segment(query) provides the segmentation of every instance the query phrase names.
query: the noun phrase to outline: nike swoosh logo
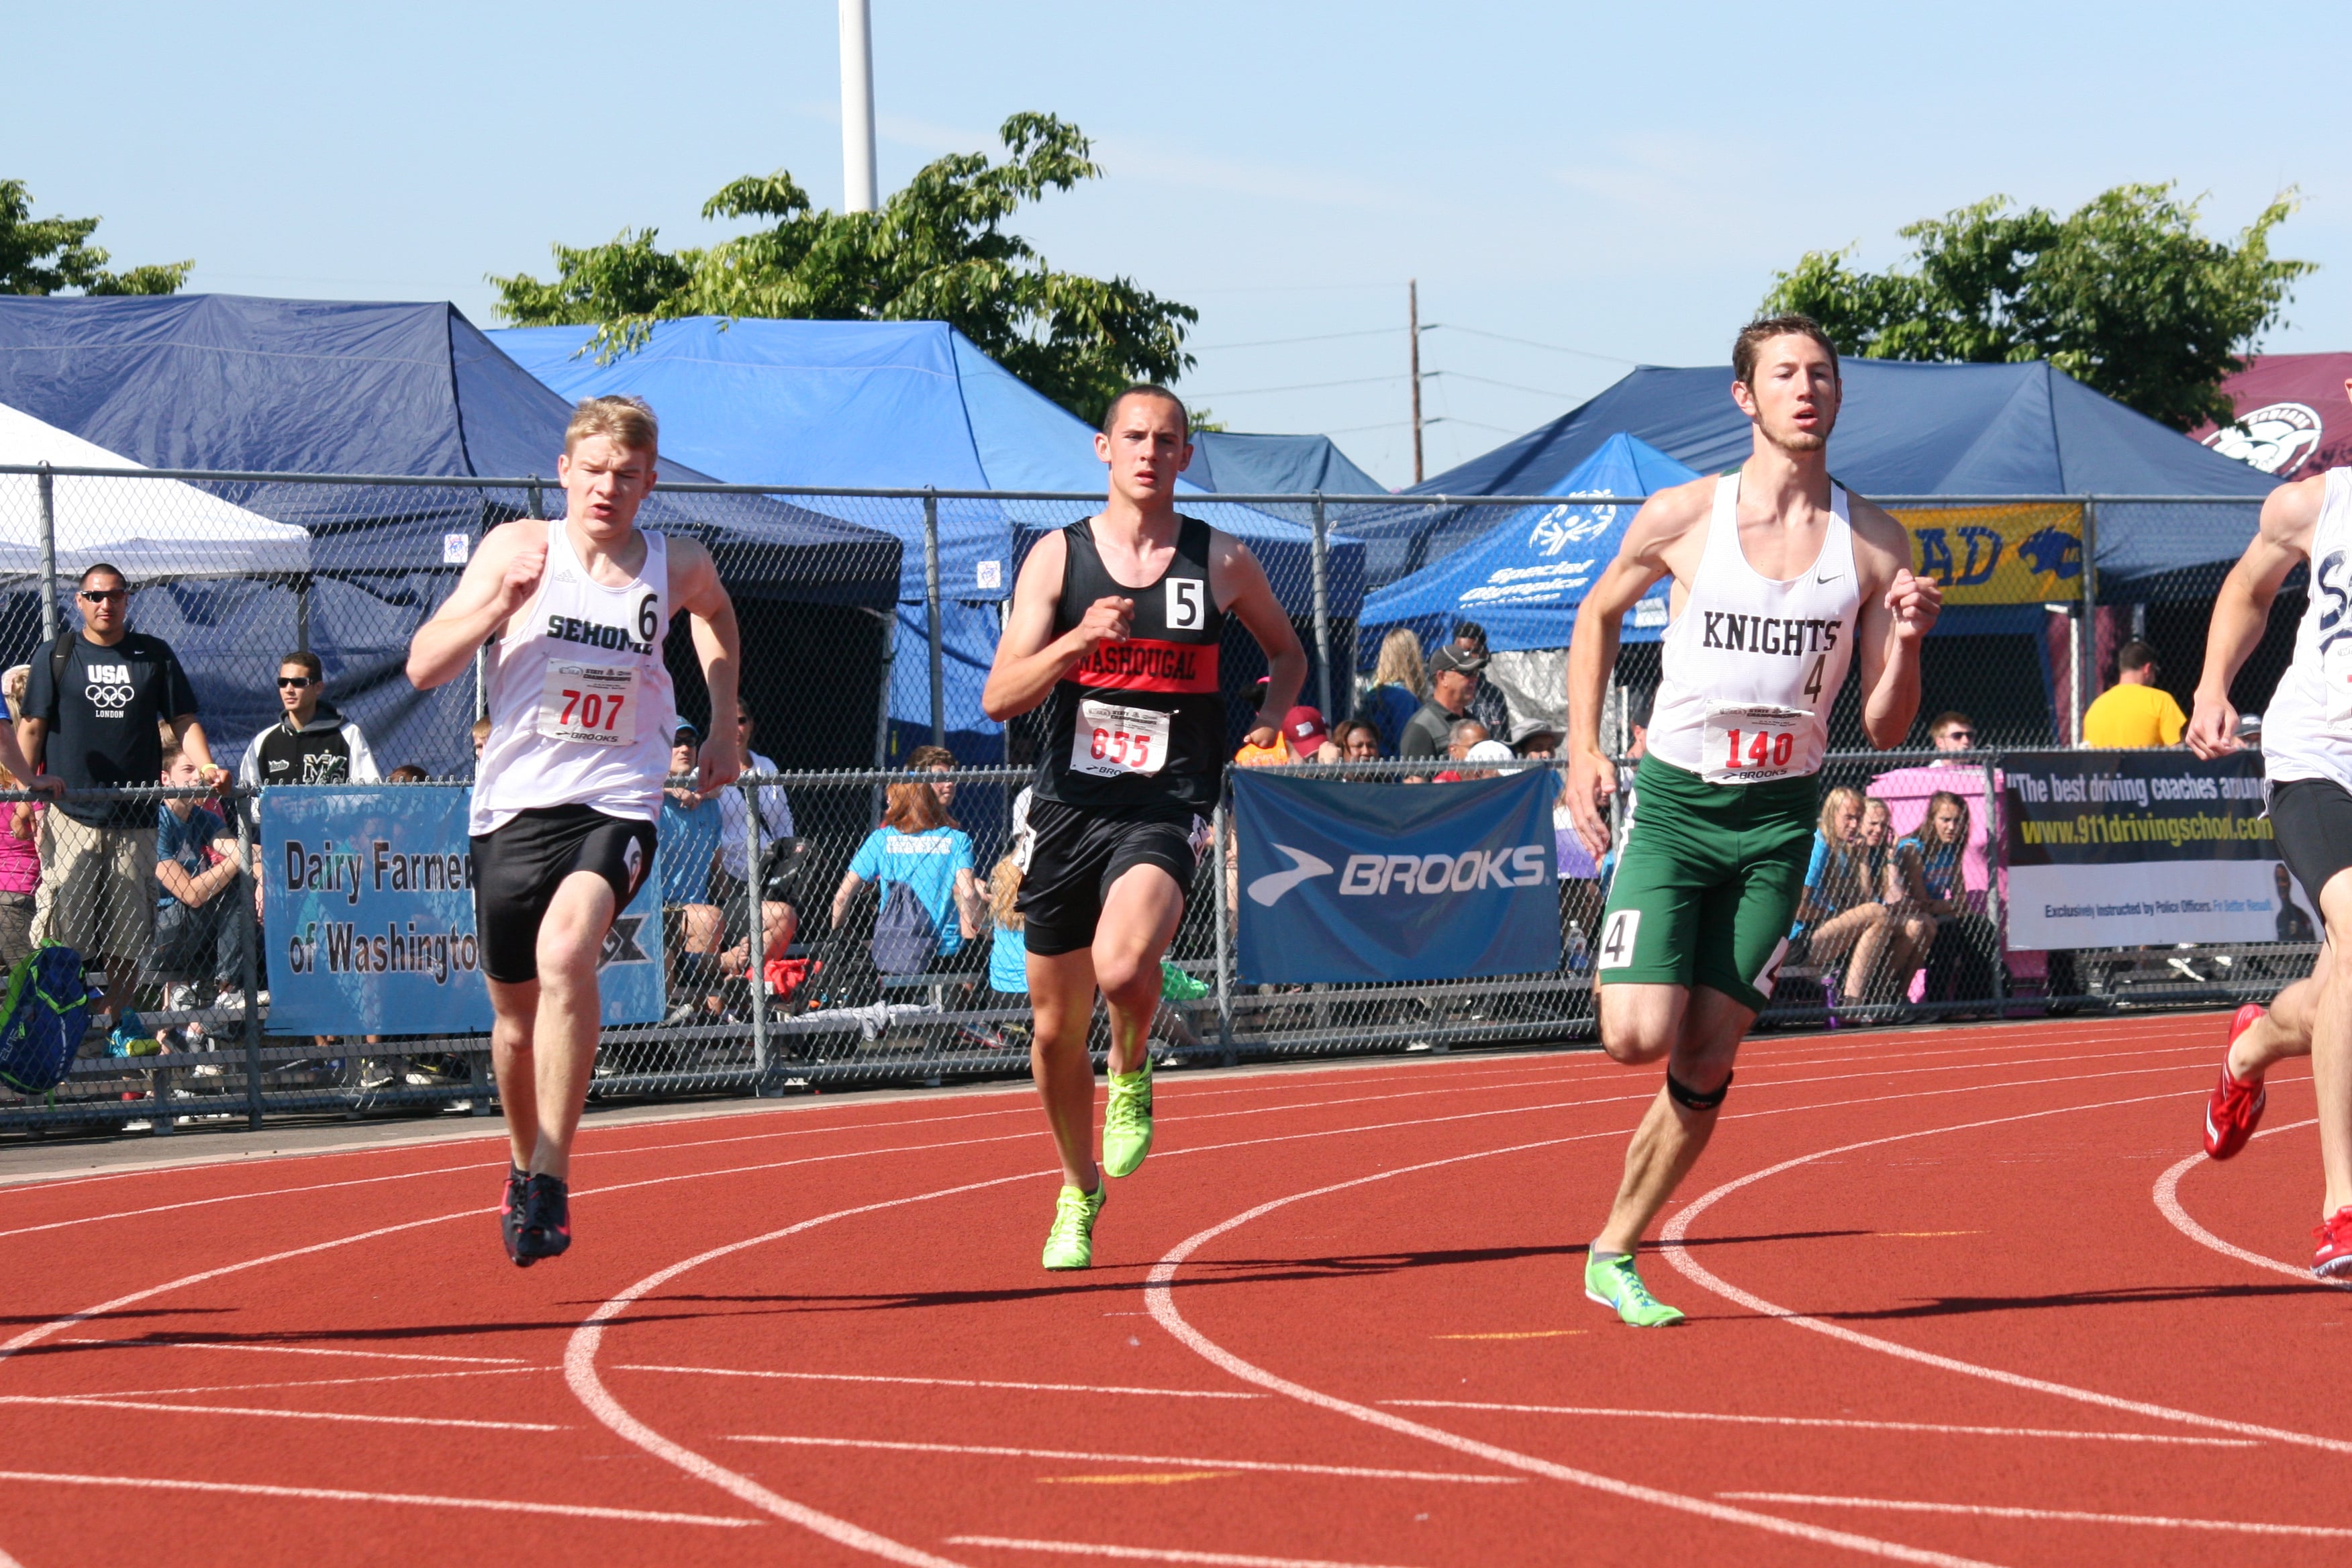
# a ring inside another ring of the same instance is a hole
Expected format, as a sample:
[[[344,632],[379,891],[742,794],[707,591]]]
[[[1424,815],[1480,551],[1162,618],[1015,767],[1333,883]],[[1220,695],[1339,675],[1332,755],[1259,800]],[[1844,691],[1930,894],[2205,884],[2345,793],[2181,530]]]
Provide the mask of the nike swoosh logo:
[[[1277,843],[1274,847],[1292,861],[1292,868],[1261,877],[1252,881],[1246,890],[1250,899],[1264,907],[1270,907],[1291,889],[1312,878],[1331,874],[1335,868],[1313,855]]]
[[[1833,583],[1842,579],[1843,574],[1839,574],[1829,576],[1817,576],[1817,583],[1822,584]]]

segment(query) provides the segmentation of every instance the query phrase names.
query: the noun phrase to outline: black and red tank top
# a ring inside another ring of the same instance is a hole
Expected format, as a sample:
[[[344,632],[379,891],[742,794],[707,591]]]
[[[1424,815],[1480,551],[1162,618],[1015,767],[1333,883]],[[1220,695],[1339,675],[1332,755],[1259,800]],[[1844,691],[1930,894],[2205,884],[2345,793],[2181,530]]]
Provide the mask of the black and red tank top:
[[[1181,516],[1173,555],[1160,579],[1142,588],[1118,583],[1107,570],[1096,547],[1089,518],[1065,528],[1066,571],[1052,630],[1056,638],[1076,627],[1097,598],[1125,596],[1135,604],[1129,638],[1099,645],[1056,684],[1047,703],[1046,731],[1035,787],[1037,796],[1075,806],[1119,808],[1188,805],[1209,811],[1215,803],[1224,749],[1224,715],[1219,683],[1219,658],[1224,618],[1210,590],[1211,527],[1200,520]]]

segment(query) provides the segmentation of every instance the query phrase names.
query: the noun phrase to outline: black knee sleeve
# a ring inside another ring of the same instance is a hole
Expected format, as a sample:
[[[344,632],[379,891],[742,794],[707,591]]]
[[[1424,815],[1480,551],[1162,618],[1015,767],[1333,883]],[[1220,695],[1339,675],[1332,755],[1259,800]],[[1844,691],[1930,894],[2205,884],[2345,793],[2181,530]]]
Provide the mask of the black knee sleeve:
[[[1669,1070],[1665,1076],[1666,1089],[1674,1101],[1685,1109],[1696,1112],[1711,1111],[1719,1108],[1727,1096],[1733,1075],[1727,1074],[1723,1083],[1712,1091],[1701,1093],[1683,1083]]]

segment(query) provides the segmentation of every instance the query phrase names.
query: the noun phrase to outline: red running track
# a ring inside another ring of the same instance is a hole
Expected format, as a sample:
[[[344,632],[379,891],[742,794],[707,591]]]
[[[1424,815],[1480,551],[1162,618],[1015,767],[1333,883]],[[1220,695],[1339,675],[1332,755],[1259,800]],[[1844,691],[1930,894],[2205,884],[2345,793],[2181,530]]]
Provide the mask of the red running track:
[[[1752,1042],[1718,1134],[1644,1271],[1692,1320],[1675,1331],[1630,1331],[1580,1298],[1581,1251],[1612,1194],[1624,1142],[1659,1079],[1580,1053],[1163,1078],[1158,1152],[1111,1193],[1090,1273],[1048,1276],[1035,1263],[1055,1187],[1044,1128],[1026,1089],[892,1102],[804,1101],[770,1112],[590,1131],[575,1169],[573,1254],[527,1272],[504,1262],[492,1217],[503,1148],[477,1141],[148,1172],[7,1189],[0,1360],[0,1560],[35,1568],[151,1560],[260,1568],[563,1551],[602,1563],[1200,1563],[1434,1568],[1514,1563],[1678,1563],[2341,1562],[2352,1537],[2341,1365],[2352,1300],[2303,1273],[2318,1181],[2307,1076],[2273,1079],[2267,1131],[2228,1167],[2192,1158],[2221,1020],[2175,1016]]]

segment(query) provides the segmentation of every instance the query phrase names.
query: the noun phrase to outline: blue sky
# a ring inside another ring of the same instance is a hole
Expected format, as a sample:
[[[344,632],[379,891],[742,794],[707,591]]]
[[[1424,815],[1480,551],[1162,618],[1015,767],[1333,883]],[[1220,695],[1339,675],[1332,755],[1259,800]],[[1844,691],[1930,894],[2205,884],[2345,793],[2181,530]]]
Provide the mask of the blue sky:
[[[943,151],[989,148],[1005,114],[1034,108],[1072,119],[1093,136],[1108,177],[1029,211],[1016,224],[1057,267],[1124,275],[1202,310],[1184,390],[1236,429],[1327,431],[1386,484],[1408,482],[1405,279],[1421,279],[1432,474],[1574,405],[1635,363],[1715,363],[1772,278],[1806,248],[1859,244],[1866,264],[1895,259],[1898,225],[1995,193],[2067,209],[2117,181],[2171,180],[2205,197],[2209,229],[2233,233],[2286,184],[2304,197],[2277,247],[2318,263],[2268,348],[2352,349],[2352,177],[2345,160],[2347,98],[2305,63],[2343,58],[2352,16],[2325,6],[2242,14],[2212,5],[1733,5],[1192,4],[1139,11],[1096,3],[874,0],[880,165],[886,192]],[[257,294],[450,300],[491,326],[489,273],[550,272],[548,247],[652,223],[677,245],[717,237],[698,205],[732,175],[787,167],[825,205],[840,201],[835,6],[828,0],[329,6],[229,2],[206,8],[139,4],[23,10],[10,18],[11,87],[0,100],[0,174],[29,181],[40,213],[98,214],[118,264],[195,257],[193,288]]]

